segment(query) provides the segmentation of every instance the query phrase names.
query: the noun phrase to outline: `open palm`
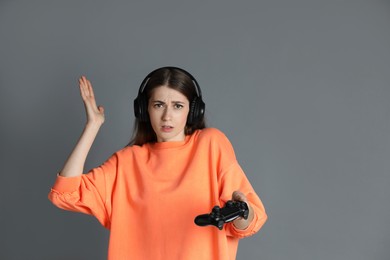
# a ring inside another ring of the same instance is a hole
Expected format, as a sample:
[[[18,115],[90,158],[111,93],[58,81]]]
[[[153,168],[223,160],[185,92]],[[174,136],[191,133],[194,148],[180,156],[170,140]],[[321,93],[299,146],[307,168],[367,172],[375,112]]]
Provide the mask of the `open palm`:
[[[103,124],[104,122],[104,108],[101,106],[97,106],[96,103],[95,97],[91,83],[85,76],[81,76],[79,80],[80,93],[83,100],[86,111],[87,117],[87,123],[99,124]]]

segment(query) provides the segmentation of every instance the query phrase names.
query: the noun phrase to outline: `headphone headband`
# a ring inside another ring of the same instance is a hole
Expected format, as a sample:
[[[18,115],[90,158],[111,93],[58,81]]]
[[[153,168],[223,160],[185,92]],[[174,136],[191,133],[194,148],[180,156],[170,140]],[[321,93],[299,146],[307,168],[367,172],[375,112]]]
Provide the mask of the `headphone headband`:
[[[177,70],[185,74],[190,78],[193,83],[194,84],[196,93],[198,98],[202,98],[202,95],[201,90],[198,83],[194,77],[187,71],[181,68],[172,66],[166,66],[154,70],[147,75],[142,82],[139,89],[138,94],[139,95],[141,95],[150,79],[155,72],[160,70],[163,69],[173,70]]]

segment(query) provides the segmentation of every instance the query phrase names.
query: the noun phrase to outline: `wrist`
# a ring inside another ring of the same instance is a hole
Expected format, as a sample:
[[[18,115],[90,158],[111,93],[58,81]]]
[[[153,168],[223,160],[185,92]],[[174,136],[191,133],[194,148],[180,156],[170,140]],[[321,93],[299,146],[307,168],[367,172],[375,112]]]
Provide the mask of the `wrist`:
[[[101,122],[93,121],[89,121],[88,123],[87,121],[85,128],[93,129],[97,129],[97,130],[101,128],[99,127],[101,127],[103,123]]]

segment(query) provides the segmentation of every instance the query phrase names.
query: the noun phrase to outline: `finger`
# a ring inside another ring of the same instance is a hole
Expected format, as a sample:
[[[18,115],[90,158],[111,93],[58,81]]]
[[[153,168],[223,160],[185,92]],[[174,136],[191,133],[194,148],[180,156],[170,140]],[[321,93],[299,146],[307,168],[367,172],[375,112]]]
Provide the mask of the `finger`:
[[[91,82],[88,80],[86,81],[87,85],[87,88],[90,96],[93,97],[94,97],[94,94]]]
[[[88,95],[86,87],[86,80],[85,76],[81,76],[83,77],[80,77],[79,81],[79,85],[83,95],[86,96]]]
[[[80,91],[83,101],[88,113],[95,112],[97,111],[96,103],[94,99],[95,98],[91,98],[84,79],[81,79],[80,82]]]
[[[245,194],[239,191],[234,191],[232,195],[232,199],[235,201],[240,201],[247,202],[247,198],[246,198]]]
[[[90,90],[90,86],[89,88],[90,82],[84,75],[82,79],[83,81],[83,86],[85,90],[86,95],[89,96],[91,95]]]
[[[83,81],[83,79],[81,78],[79,78],[79,85],[80,93],[83,99],[85,98],[85,92],[83,84],[84,84]]]

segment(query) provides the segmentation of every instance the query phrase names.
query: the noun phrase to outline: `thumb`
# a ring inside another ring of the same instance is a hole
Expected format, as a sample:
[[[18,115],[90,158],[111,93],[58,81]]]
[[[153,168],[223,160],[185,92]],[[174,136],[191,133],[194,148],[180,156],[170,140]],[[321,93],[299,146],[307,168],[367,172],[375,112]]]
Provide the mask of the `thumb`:
[[[235,201],[240,201],[247,202],[247,198],[246,198],[245,194],[240,191],[234,191],[232,195],[232,200]]]
[[[100,113],[104,114],[104,107],[100,106],[98,106],[98,109]]]

